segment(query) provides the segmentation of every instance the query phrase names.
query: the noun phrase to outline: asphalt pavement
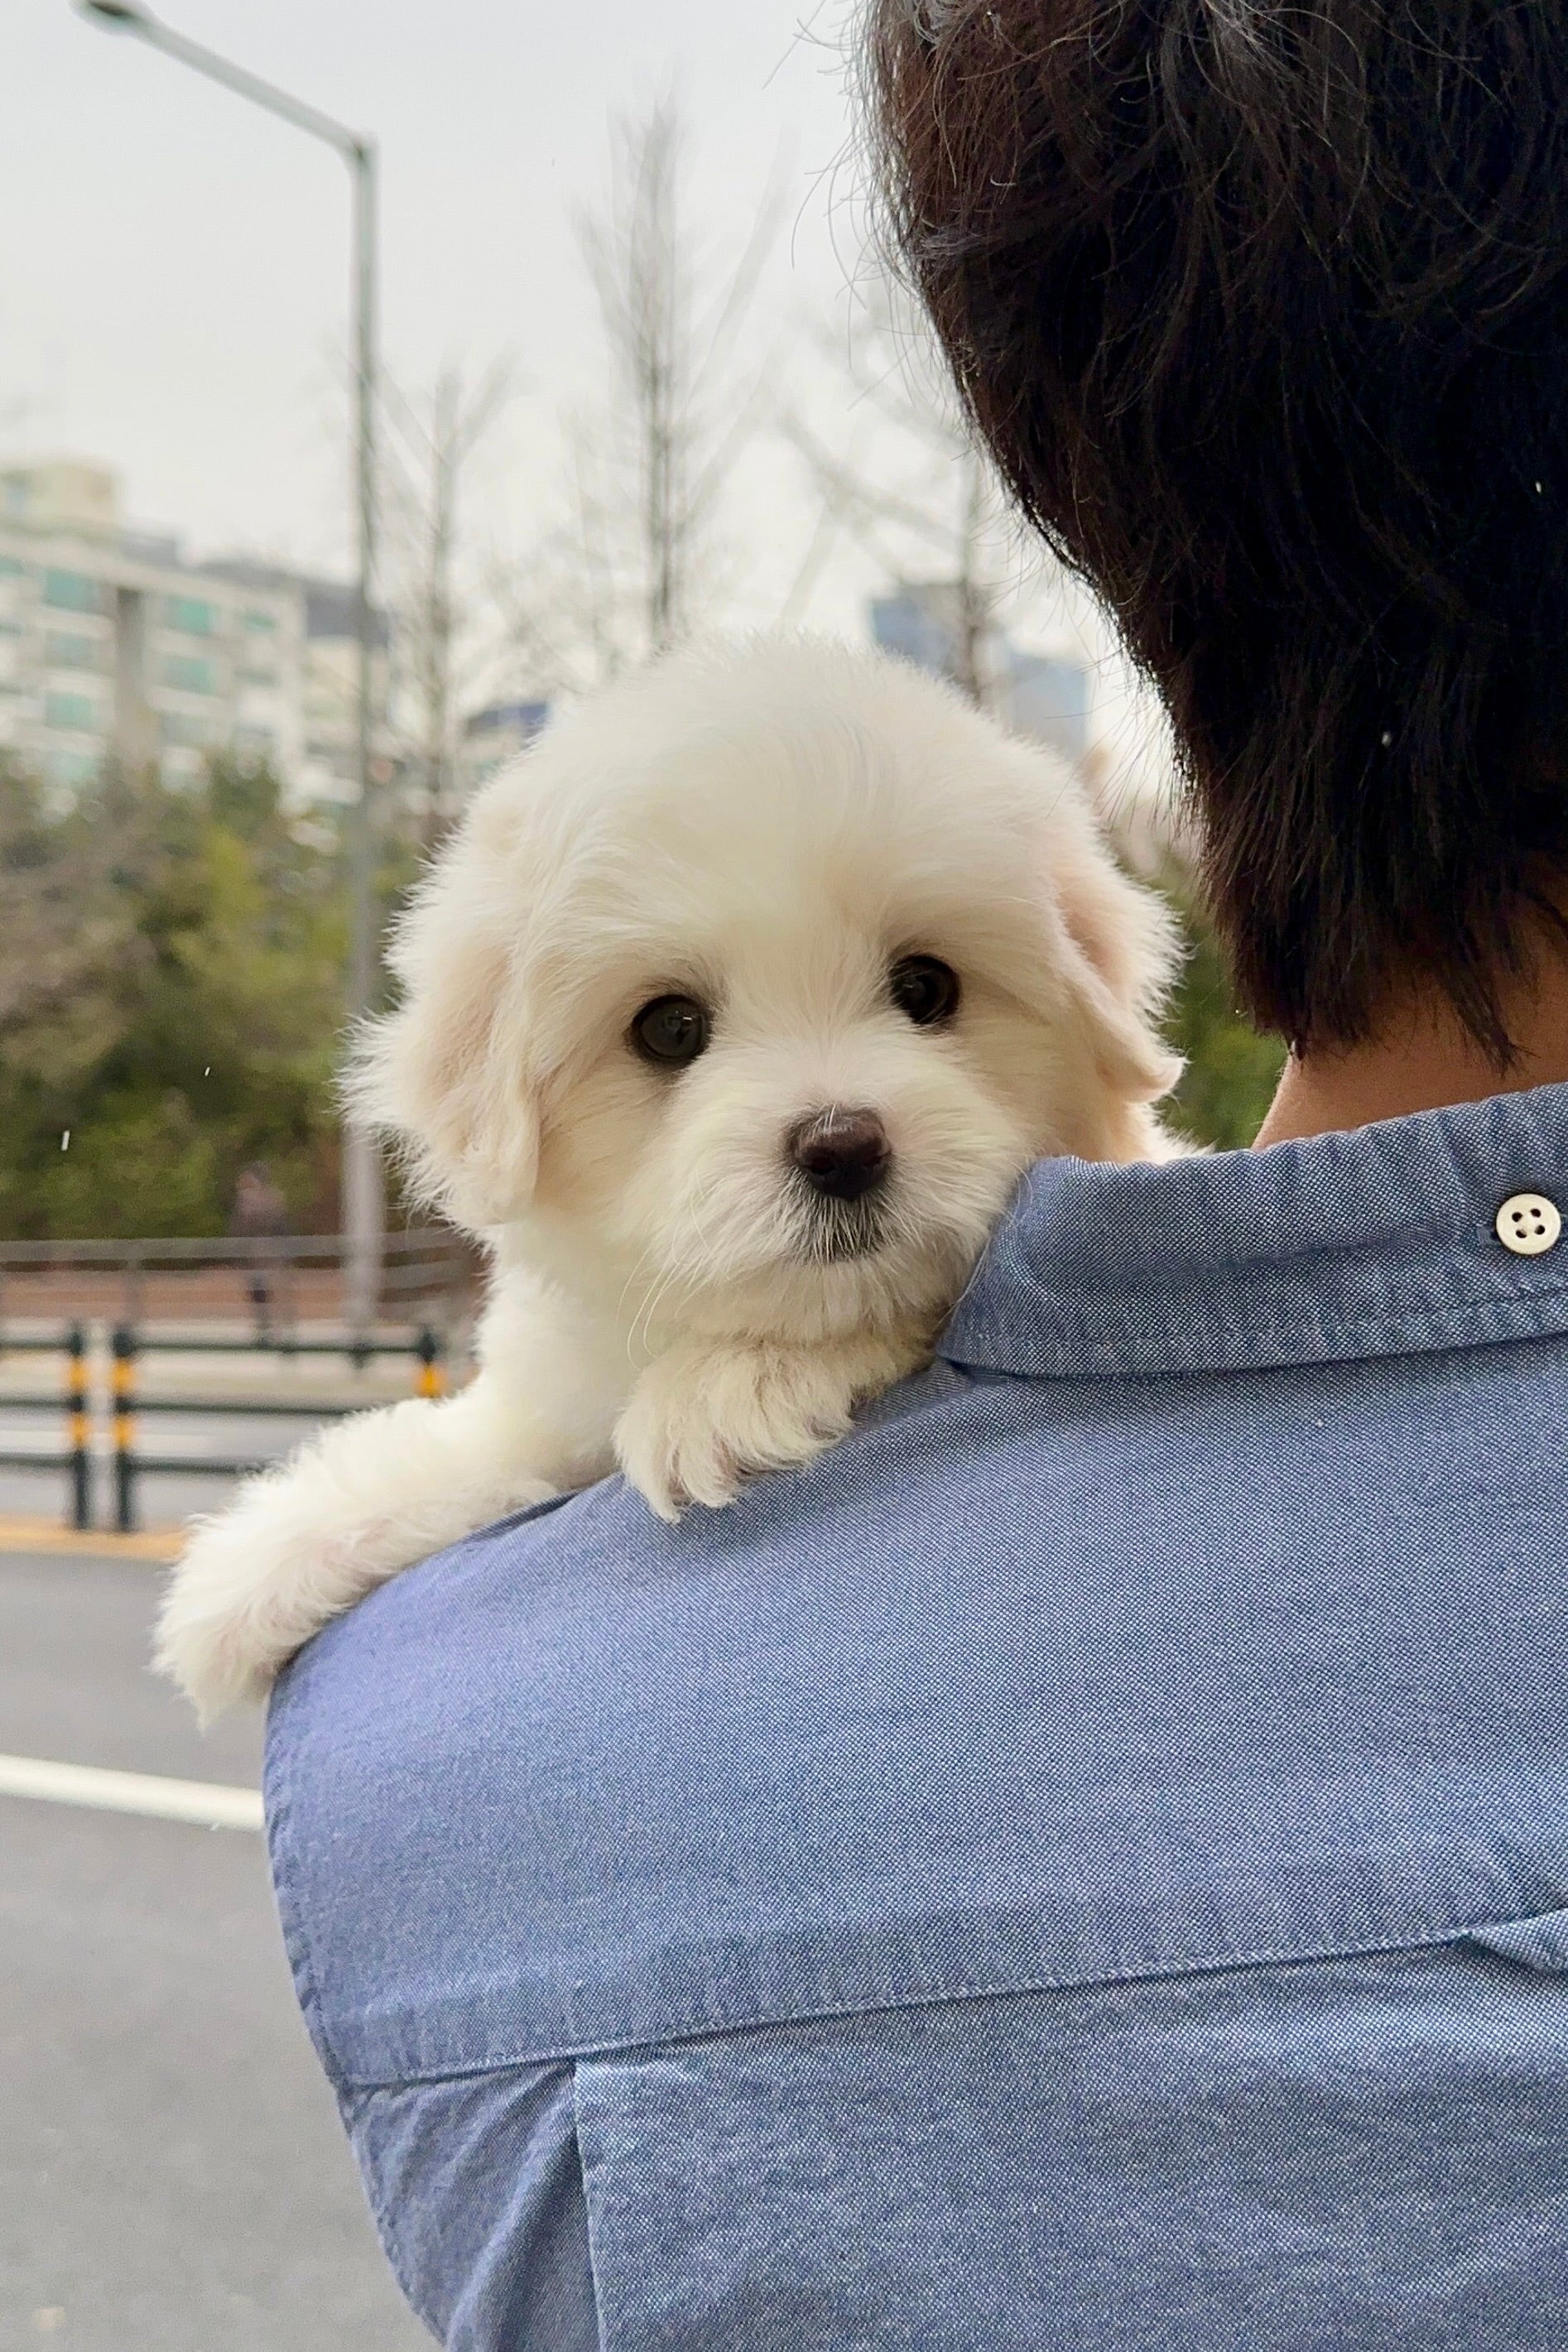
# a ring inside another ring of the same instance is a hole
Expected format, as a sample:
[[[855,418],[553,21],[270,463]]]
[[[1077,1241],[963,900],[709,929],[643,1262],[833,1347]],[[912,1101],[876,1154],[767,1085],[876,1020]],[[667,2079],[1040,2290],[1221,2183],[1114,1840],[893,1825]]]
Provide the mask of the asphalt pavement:
[[[294,2007],[258,1834],[0,1795],[0,2352],[413,2352],[431,2340],[406,2311],[382,2258],[331,2100]],[[185,1780],[254,1786],[261,1740],[254,1718],[222,1724],[205,1738],[145,1665],[158,1578],[142,1561],[0,1555],[0,1753]]]

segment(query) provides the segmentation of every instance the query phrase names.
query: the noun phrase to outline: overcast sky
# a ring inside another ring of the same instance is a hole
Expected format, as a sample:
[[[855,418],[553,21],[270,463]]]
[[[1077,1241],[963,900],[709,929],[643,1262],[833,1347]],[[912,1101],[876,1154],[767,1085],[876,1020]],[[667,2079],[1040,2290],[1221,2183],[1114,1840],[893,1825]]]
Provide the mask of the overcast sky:
[[[522,385],[469,490],[470,526],[516,552],[559,470],[560,412],[574,383],[595,390],[594,310],[574,237],[574,212],[605,191],[609,123],[671,90],[679,97],[690,141],[689,211],[719,263],[738,250],[769,182],[783,173],[786,222],[758,304],[758,333],[799,346],[823,320],[843,324],[861,248],[845,50],[858,0],[161,0],[165,20],[381,142],[384,353],[394,376],[415,390],[453,359],[476,371],[510,353]],[[178,530],[195,554],[246,548],[312,567],[346,570],[352,547],[344,449],[349,214],[346,172],[331,151],[135,40],[83,21],[68,0],[0,0],[0,456],[65,450],[106,458],[121,471],[130,519]],[[1073,642],[1100,666],[1095,732],[1131,790],[1163,765],[1158,740],[1099,618],[1079,597],[1024,619],[1024,635],[1053,647]],[[736,574],[755,591],[749,619],[770,618],[811,530],[811,499],[781,448],[752,488]],[[876,568],[847,548],[827,566],[803,617],[820,626],[858,628]]]
[[[135,516],[182,525],[201,547],[239,541],[315,561],[341,558],[346,545],[341,462],[331,437],[345,329],[348,212],[344,168],[329,150],[133,40],[83,22],[66,0],[5,0],[0,34],[0,449],[79,449],[117,462]],[[166,20],[380,141],[384,163],[384,342],[395,373],[422,383],[446,359],[514,352],[537,399],[554,400],[590,345],[591,320],[572,238],[571,209],[604,188],[607,120],[677,89],[693,132],[695,200],[717,237],[746,219],[778,158],[788,170],[792,232],[767,289],[772,310],[827,308],[854,257],[836,258],[830,208],[849,131],[837,43],[847,0],[163,0]]]

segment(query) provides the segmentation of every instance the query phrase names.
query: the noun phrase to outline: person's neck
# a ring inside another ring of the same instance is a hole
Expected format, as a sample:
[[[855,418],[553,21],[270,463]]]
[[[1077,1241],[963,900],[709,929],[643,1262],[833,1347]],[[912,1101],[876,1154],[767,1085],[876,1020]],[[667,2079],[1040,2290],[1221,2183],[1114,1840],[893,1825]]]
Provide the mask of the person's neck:
[[[1290,1057],[1254,1148],[1328,1132],[1350,1130],[1384,1119],[1568,1080],[1568,949],[1554,937],[1538,940],[1530,977],[1505,983],[1501,996],[1505,1023],[1517,1048],[1516,1059],[1501,1070],[1436,993],[1413,990],[1391,1007],[1373,1037],[1353,1048]]]

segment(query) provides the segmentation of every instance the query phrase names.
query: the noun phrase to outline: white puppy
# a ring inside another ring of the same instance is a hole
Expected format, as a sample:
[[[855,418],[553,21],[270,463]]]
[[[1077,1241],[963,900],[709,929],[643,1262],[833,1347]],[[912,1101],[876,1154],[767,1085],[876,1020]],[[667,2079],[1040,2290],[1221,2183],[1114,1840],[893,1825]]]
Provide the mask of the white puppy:
[[[749,1474],[804,1464],[847,1430],[856,1404],[921,1364],[1022,1171],[1043,1154],[1124,1161],[1169,1150],[1147,1107],[1177,1072],[1151,1024],[1172,960],[1169,925],[1157,902],[1112,865],[1062,761],[1007,737],[948,689],[902,666],[819,644],[778,641],[666,660],[573,712],[479,793],[400,925],[393,955],[404,1003],[369,1033],[353,1087],[360,1113],[401,1139],[421,1194],[488,1244],[495,1265],[473,1384],[447,1402],[412,1401],[335,1425],[198,1529],[174,1579],[162,1619],[159,1659],[205,1714],[259,1693],[310,1634],[392,1573],[510,1510],[621,1469],[659,1514],[728,1503]]]

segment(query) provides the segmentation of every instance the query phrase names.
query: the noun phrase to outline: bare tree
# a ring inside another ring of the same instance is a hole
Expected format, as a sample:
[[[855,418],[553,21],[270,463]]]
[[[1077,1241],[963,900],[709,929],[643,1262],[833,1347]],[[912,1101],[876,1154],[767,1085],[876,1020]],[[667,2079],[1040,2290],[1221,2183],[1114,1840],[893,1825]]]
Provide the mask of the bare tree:
[[[618,376],[640,498],[643,604],[650,648],[661,651],[683,632],[693,555],[692,443],[694,431],[689,274],[680,249],[679,215],[679,129],[672,112],[659,107],[637,131],[621,133],[616,158],[617,182],[607,214],[580,223],[581,243],[596,290],[613,365]]]
[[[687,142],[677,107],[668,100],[614,128],[609,195],[602,209],[579,218],[578,238],[600,311],[607,394],[565,427],[564,514],[501,583],[517,655],[535,686],[577,691],[683,639],[706,612],[723,580],[721,512],[737,462],[763,419],[766,370],[744,370],[739,350],[782,212],[778,189],[762,203],[738,257],[721,268],[705,255],[689,226],[682,194]]]
[[[385,377],[384,407],[392,431],[386,438],[386,509],[398,642],[412,698],[413,749],[424,779],[426,835],[433,841],[455,814],[457,759],[464,696],[486,663],[487,648],[476,637],[463,588],[460,500],[466,471],[513,394],[511,363],[499,361],[470,388],[458,366],[444,367],[427,396],[411,399]]]
[[[1020,533],[990,464],[978,448],[958,405],[928,325],[900,288],[880,275],[860,289],[845,338],[818,340],[843,421],[835,431],[795,407],[782,415],[782,431],[806,466],[821,510],[821,522],[793,593],[789,614],[801,608],[835,547],[846,538],[873,558],[892,582],[919,588],[941,604],[951,644],[953,681],[983,706],[997,694],[994,652],[1002,615],[1040,562]]]

